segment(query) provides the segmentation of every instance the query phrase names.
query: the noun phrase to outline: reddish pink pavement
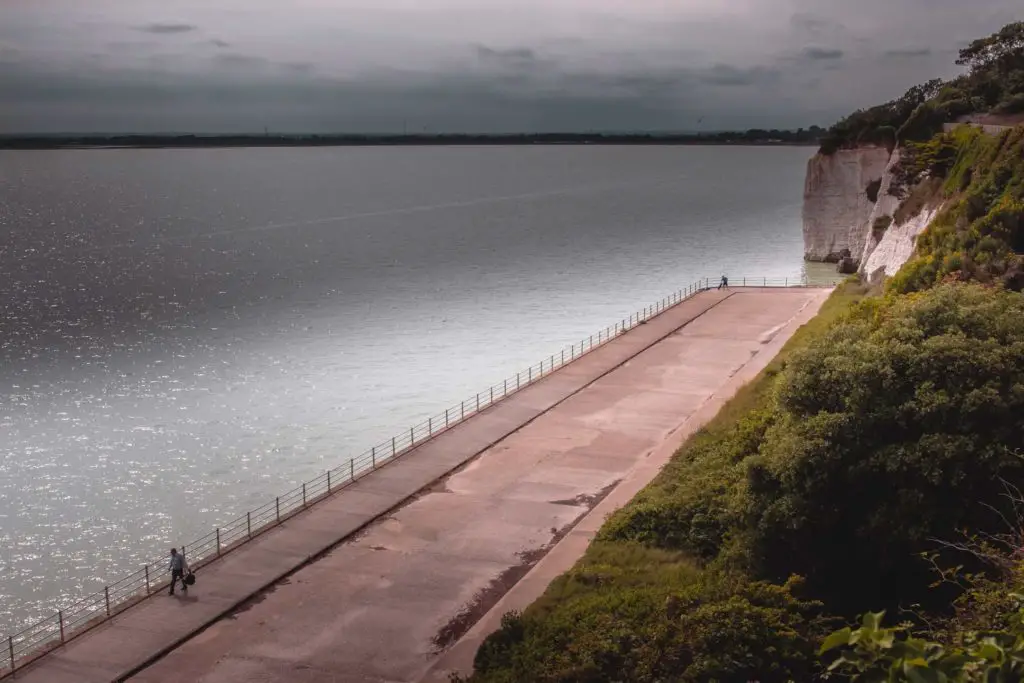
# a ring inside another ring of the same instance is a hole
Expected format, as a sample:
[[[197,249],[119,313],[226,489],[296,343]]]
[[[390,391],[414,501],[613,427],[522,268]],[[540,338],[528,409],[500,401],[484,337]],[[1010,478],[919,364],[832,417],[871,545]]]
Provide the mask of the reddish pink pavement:
[[[707,292],[682,303],[425,444],[206,567],[188,598],[153,597],[18,672],[17,680],[32,683],[94,683],[128,679],[135,681],[379,683],[420,680],[443,659],[443,654],[465,634],[491,608],[608,493],[624,480],[637,487],[637,469],[693,416],[707,417],[701,409],[736,387],[729,379],[763,366],[795,328],[817,310],[828,291],[816,289],[741,289]]]

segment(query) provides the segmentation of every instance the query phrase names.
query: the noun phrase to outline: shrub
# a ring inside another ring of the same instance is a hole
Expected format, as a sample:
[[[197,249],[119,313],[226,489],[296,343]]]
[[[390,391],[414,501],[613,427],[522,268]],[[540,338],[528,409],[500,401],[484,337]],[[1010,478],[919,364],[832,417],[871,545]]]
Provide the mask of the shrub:
[[[887,607],[902,601],[938,606],[948,596],[928,591],[928,569],[915,554],[927,549],[931,538],[950,538],[962,529],[983,533],[997,524],[1002,478],[1024,487],[1024,463],[1006,450],[1024,446],[1024,297],[971,285],[945,285],[920,295],[867,306],[792,359],[778,387],[778,416],[756,456],[747,460],[746,530],[738,540],[754,574],[768,580],[795,573],[807,576],[809,589],[833,609],[852,614],[867,605]]]
[[[1024,92],[1011,95],[998,104],[994,109],[994,113],[1007,115],[1020,113],[1024,112]]]
[[[739,575],[706,572],[688,586],[665,592],[653,585],[642,588],[620,585],[608,577],[585,592],[560,601],[548,612],[506,615],[499,630],[487,638],[477,653],[472,681],[502,683],[529,681],[541,683],[631,681],[639,683],[661,681],[743,683],[753,680],[774,683],[808,679],[818,668],[815,650],[830,621],[821,615],[821,605],[794,597],[800,582],[794,578],[781,585],[748,581]]]
[[[970,633],[961,647],[950,647],[911,635],[906,625],[887,628],[882,626],[883,612],[865,614],[860,628],[853,630],[847,627],[830,635],[823,643],[821,654],[838,652],[828,669],[835,674],[851,681],[902,683],[1018,683],[1024,679],[1024,609],[1007,616],[999,629]],[[1015,596],[1019,604],[1021,596]]]

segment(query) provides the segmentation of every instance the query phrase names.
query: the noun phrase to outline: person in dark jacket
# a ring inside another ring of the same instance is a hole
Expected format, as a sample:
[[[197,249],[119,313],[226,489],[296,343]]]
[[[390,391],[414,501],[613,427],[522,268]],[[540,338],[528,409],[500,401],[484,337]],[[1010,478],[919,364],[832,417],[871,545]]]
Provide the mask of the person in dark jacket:
[[[728,279],[724,274],[721,278],[720,285],[719,283],[718,289],[728,288]]]
[[[187,593],[188,587],[184,578],[188,568],[184,555],[177,552],[176,548],[170,549],[170,556],[169,569],[171,573],[171,579],[169,595],[174,595],[176,583],[180,580],[183,593]]]

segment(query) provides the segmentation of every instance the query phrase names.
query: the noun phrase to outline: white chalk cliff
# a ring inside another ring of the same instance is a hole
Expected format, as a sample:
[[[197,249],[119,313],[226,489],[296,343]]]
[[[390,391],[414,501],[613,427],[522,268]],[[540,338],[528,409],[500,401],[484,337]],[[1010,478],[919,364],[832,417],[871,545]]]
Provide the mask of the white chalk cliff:
[[[882,238],[865,259],[861,261],[860,272],[868,277],[874,283],[882,278],[894,275],[913,254],[917,238],[929,225],[942,208],[942,206],[926,208],[916,216],[899,225],[894,224],[887,229]]]
[[[817,154],[808,161],[805,185],[803,211],[803,229],[806,261],[836,261],[845,249],[855,258],[861,254],[870,216],[875,203],[868,199],[867,189],[870,184],[881,180],[890,157],[887,149],[879,147],[865,147],[856,149],[840,150],[828,156]]]
[[[913,254],[917,236],[925,230],[942,207],[929,207],[898,225],[891,219],[902,201],[889,192],[901,154],[899,148],[890,155],[885,148],[867,147],[840,151],[830,156],[816,155],[809,161],[804,195],[803,226],[806,259],[813,261],[833,261],[843,249],[848,249],[860,272],[875,281],[884,276],[892,276]],[[875,202],[868,200],[867,186],[874,181],[880,181]]]

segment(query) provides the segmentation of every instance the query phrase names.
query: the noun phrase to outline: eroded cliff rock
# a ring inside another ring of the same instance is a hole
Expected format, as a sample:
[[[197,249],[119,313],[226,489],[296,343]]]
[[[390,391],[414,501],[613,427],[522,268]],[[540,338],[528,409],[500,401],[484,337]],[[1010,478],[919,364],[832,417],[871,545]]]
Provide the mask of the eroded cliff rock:
[[[851,150],[842,150],[829,157],[817,155],[810,160],[805,184],[804,213],[805,258],[809,260],[837,262],[841,273],[859,271],[873,281],[892,275],[913,255],[916,239],[940,210],[941,206],[929,206],[916,215],[897,224],[894,218],[902,200],[890,192],[901,156],[899,148],[890,154],[877,146]]]
[[[880,190],[879,183],[882,179],[890,159],[888,150],[881,147],[866,147],[856,149],[840,150],[828,156],[817,154],[808,162],[803,205],[803,229],[806,260],[836,262],[840,261],[842,250],[849,250],[855,260],[863,253],[871,215],[875,206],[875,196],[869,197]]]
[[[870,281],[877,282],[884,277],[893,276],[912,255],[914,251],[916,238],[926,229],[932,220],[941,210],[941,205],[924,209],[916,216],[901,224],[893,224],[884,233],[880,240],[861,263],[860,272],[868,276]]]

